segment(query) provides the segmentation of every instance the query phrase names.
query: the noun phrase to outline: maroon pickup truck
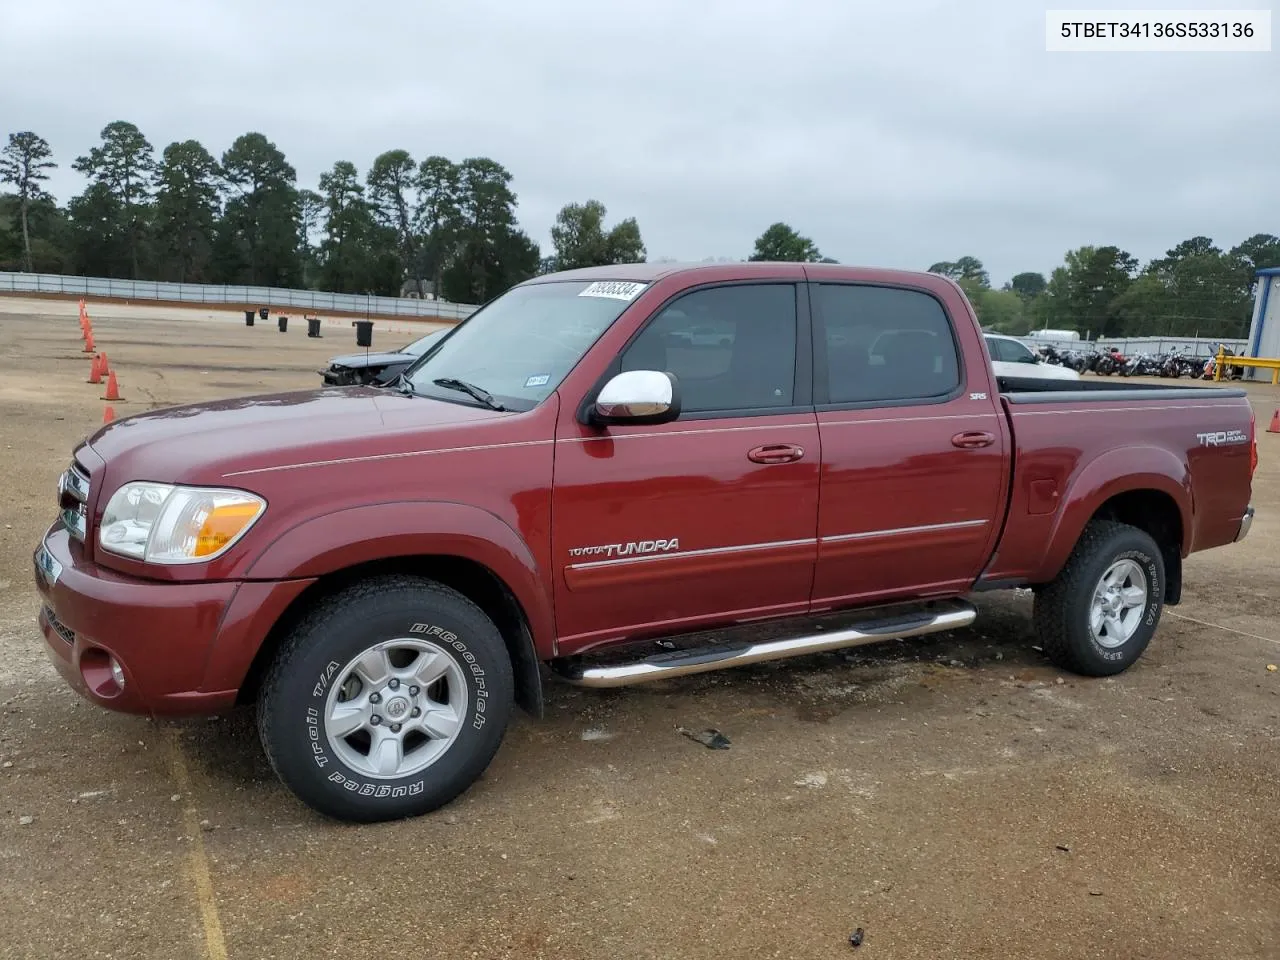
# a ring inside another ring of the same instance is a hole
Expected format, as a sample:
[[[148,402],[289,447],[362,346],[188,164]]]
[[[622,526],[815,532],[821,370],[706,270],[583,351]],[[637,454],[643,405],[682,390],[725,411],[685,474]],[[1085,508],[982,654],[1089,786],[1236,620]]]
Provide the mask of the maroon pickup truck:
[[[276,772],[303,802],[332,817],[366,822],[421,814],[454,799],[482,773],[498,749],[514,703],[539,716],[546,677],[603,688],[966,626],[976,617],[970,593],[1032,586],[1037,636],[1052,662],[1085,676],[1113,675],[1135,663],[1154,634],[1164,605],[1179,602],[1183,557],[1245,537],[1257,454],[1252,409],[1240,389],[995,378],[976,317],[958,286],[942,276],[831,265],[744,263],[709,265],[638,264],[549,274],[517,286],[474,313],[386,387],[339,387],[177,407],[115,420],[80,445],[59,484],[60,514],[35,552],[41,628],[53,661],[72,686],[104,708],[161,715],[207,714],[255,703],[262,742]]]

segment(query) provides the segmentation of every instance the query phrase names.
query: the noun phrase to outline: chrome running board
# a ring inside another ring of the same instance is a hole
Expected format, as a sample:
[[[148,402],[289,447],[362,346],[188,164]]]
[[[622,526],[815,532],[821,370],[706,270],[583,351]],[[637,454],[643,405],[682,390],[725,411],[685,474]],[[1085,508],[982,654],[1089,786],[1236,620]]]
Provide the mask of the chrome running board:
[[[887,618],[870,619],[839,629],[748,644],[724,644],[660,653],[637,660],[604,664],[581,660],[557,663],[555,673],[574,685],[596,688],[612,688],[862,645],[962,628],[974,622],[977,614],[973,606],[960,600],[933,603],[929,609]]]

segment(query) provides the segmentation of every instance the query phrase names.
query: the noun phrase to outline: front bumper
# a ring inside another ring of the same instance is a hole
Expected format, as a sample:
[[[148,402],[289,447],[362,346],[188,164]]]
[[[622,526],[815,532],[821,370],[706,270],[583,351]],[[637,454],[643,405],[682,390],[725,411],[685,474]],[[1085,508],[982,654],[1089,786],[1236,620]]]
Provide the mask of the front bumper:
[[[353,382],[353,378],[350,371],[339,368],[329,368],[316,371],[327,386],[345,385]]]
[[[1241,521],[1239,529],[1234,542],[1239,542],[1245,538],[1249,533],[1255,512],[1254,506],[1250,505]]]
[[[50,529],[34,557],[36,586],[43,604],[37,620],[50,658],[64,679],[85,698],[101,706],[121,712],[157,715],[210,715],[231,709],[254,656],[278,616],[310,581],[260,582],[159,583],[125,576],[88,561],[83,547],[59,522]],[[123,687],[112,676],[112,660],[123,670]]]

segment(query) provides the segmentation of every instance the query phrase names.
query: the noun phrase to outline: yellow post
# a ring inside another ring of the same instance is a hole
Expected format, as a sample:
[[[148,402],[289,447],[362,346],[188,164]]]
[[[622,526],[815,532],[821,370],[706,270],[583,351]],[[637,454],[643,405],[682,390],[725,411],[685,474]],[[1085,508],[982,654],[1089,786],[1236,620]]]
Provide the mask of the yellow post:
[[[1225,345],[1220,343],[1219,350],[1215,358],[1215,362],[1214,381],[1222,381],[1223,366],[1225,355]]]

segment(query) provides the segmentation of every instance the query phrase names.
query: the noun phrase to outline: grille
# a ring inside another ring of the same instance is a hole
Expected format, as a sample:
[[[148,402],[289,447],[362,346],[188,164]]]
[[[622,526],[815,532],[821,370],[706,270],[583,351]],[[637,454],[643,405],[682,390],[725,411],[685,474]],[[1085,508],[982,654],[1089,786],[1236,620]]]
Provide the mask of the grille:
[[[75,462],[60,477],[58,485],[59,504],[61,519],[73,536],[82,541],[86,539],[87,525],[87,502],[89,494],[89,478],[87,473]]]
[[[68,644],[74,644],[75,638],[75,633],[60,621],[49,607],[45,606],[42,611],[44,617],[54,631]]]

